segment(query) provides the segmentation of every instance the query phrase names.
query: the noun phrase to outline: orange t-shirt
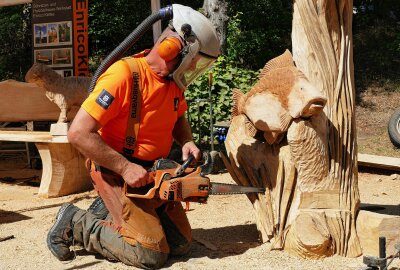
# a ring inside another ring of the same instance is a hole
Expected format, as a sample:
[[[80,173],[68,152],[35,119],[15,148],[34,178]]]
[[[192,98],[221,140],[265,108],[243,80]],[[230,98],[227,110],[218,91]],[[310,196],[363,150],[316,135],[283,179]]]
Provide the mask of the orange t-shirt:
[[[187,104],[183,93],[173,81],[167,80],[157,75],[149,66],[144,57],[136,58],[138,65],[140,76],[140,83],[142,94],[142,105],[140,113],[140,126],[136,142],[134,153],[134,157],[144,160],[154,160],[168,155],[173,141],[172,132],[177,119],[184,114],[187,109]],[[105,72],[101,75],[96,84],[95,88],[82,105],[82,108],[101,124],[101,128],[99,133],[103,140],[114,149],[121,153],[124,145],[130,107],[130,101],[132,82],[132,75],[129,67],[127,63],[121,60],[115,63]]]

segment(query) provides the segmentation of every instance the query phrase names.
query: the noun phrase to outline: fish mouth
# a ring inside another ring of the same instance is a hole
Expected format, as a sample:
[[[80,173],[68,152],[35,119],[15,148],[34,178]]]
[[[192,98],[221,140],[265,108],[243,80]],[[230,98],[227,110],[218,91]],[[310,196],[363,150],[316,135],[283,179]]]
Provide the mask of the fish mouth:
[[[322,111],[326,104],[327,100],[327,99],[322,97],[318,97],[310,100],[303,110],[301,114],[301,117],[309,117],[317,115]]]

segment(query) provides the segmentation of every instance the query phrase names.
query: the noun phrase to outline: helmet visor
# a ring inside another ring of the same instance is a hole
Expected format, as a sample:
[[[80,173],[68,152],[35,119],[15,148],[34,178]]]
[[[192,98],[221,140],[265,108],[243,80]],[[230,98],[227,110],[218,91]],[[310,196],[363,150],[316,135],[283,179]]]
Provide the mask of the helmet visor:
[[[215,62],[216,58],[210,57],[200,53],[198,53],[192,60],[185,70],[179,74],[177,74],[179,78],[178,77],[179,80],[185,88],[193,82],[196,78],[202,74]]]

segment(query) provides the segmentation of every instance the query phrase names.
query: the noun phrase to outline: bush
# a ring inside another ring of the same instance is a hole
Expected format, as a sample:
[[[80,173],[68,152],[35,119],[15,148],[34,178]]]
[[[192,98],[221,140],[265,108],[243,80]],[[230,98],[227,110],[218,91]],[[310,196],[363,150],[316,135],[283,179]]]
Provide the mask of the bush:
[[[251,88],[256,81],[259,72],[238,67],[234,62],[230,61],[224,56],[220,56],[216,62],[212,71],[211,100],[212,104],[213,122],[224,121],[230,120],[230,116],[232,105],[232,91],[235,87],[246,93]],[[210,108],[208,100],[210,95],[209,78],[209,72],[207,72],[191,84],[185,93],[189,106],[189,110],[188,114],[189,120],[193,129],[195,140],[199,143],[199,135],[201,135],[201,140],[210,142]],[[196,100],[203,100],[197,103]]]
[[[4,7],[0,7],[0,35],[2,44],[0,47],[0,81],[10,79],[24,80],[24,75],[30,67],[32,57],[31,46],[32,31],[30,17],[30,4],[11,6]]]

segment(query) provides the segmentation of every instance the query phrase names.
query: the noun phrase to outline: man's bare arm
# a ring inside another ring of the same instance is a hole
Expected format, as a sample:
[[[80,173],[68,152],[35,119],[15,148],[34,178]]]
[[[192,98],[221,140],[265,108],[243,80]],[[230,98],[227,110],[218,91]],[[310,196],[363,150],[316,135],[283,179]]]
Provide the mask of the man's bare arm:
[[[188,158],[189,154],[193,154],[193,155],[197,161],[201,158],[201,153],[193,141],[193,139],[191,129],[189,124],[185,116],[186,115],[184,115],[179,118],[175,124],[173,131],[173,136],[175,140],[178,144],[182,146],[182,159],[185,160]]]
[[[151,181],[147,172],[142,166],[129,162],[126,158],[105,143],[97,132],[101,127],[99,123],[83,109],[81,108],[75,117],[68,132],[68,139],[71,144],[86,157],[92,160],[97,164],[107,168],[122,176],[129,185],[133,187],[139,187],[144,185]]]

